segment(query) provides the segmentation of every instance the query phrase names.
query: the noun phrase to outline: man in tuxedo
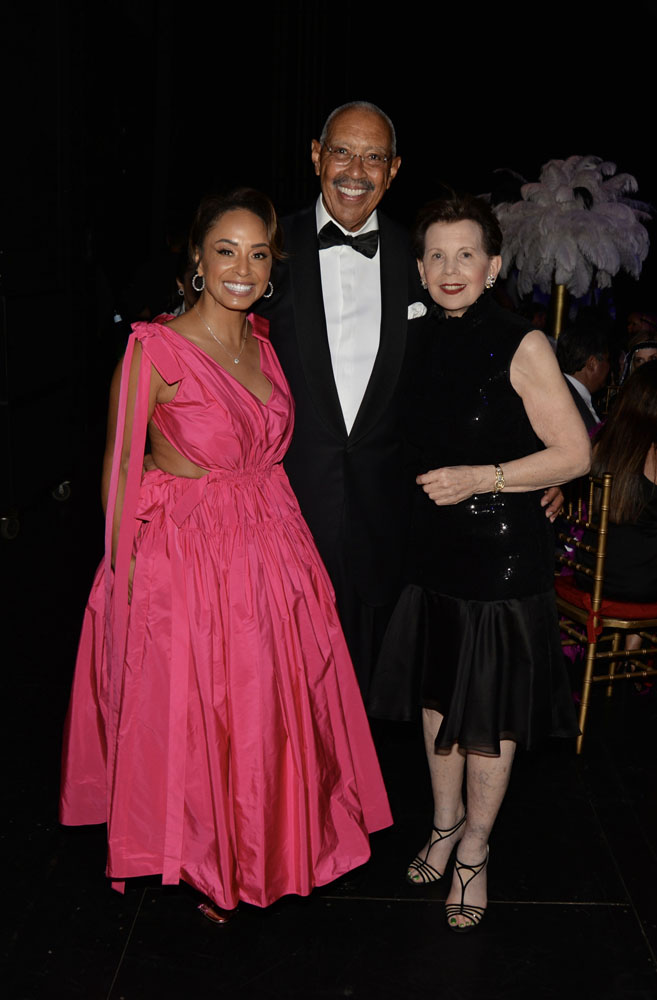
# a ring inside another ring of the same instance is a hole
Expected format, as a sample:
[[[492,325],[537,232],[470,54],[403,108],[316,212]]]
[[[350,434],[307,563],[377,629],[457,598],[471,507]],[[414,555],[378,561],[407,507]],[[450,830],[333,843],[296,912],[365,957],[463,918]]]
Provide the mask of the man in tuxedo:
[[[600,419],[593,405],[592,396],[604,386],[610,370],[609,355],[609,347],[606,333],[593,326],[572,327],[564,328],[557,342],[557,358],[575,403],[590,434],[599,425]]]
[[[394,127],[384,112],[369,103],[355,102],[339,107],[329,116],[319,139],[312,140],[311,159],[322,189],[316,204],[282,221],[287,259],[275,270],[273,297],[257,306],[271,321],[270,335],[295,398],[295,432],[284,464],[335,588],[338,609],[363,695],[367,695],[379,645],[399,589],[406,526],[405,495],[396,430],[395,393],[404,353],[409,304],[424,298],[406,232],[378,211],[378,205],[400,169]]]

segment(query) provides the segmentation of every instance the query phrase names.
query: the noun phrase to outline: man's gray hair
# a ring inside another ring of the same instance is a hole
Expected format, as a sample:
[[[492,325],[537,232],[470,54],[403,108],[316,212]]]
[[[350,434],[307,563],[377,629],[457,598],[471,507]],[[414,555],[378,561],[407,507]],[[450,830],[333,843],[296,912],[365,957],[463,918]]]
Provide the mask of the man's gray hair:
[[[320,143],[325,144],[332,124],[335,118],[344,112],[353,109],[367,111],[375,114],[384,120],[389,129],[391,142],[391,156],[396,157],[396,134],[394,126],[388,115],[381,109],[373,103],[365,101],[352,101],[344,104],[334,109],[327,118],[322,130],[320,137]]]

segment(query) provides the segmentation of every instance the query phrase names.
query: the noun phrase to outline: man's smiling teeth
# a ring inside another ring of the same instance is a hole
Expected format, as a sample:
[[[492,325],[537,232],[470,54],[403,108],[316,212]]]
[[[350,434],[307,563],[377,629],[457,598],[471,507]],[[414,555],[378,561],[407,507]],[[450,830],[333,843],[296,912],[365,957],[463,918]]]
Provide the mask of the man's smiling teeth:
[[[338,188],[339,192],[349,197],[354,197],[367,194],[366,189],[360,188],[351,188],[344,186],[339,185]]]
[[[253,286],[250,284],[246,284],[231,282],[225,282],[225,286],[229,291],[234,292],[238,294],[248,292]]]

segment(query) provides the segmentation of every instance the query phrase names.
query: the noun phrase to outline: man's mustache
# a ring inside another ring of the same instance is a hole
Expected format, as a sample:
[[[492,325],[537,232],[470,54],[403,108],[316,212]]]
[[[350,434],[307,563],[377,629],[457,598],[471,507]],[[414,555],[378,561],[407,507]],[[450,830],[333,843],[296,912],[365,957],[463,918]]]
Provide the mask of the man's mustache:
[[[373,183],[367,179],[355,180],[346,175],[342,175],[332,180],[332,186],[336,187],[340,186],[367,191],[374,191],[375,187]]]

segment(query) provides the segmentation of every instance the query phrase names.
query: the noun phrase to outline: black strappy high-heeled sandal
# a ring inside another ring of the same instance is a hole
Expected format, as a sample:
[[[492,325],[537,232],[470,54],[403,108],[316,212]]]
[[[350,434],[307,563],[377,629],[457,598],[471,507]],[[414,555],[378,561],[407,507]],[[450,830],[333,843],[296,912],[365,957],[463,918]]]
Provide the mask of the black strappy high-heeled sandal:
[[[488,862],[489,854],[488,849],[485,859],[477,865],[470,865],[462,863],[456,858],[454,871],[458,876],[461,886],[461,902],[456,904],[446,904],[446,915],[448,928],[457,933],[464,933],[474,930],[481,922],[487,909],[483,907],[465,904],[464,898],[467,886],[486,868]],[[470,922],[462,925],[452,921],[459,915],[467,918]],[[472,873],[464,882],[461,872],[466,870]]]
[[[466,814],[450,829],[440,829],[433,826],[428,846],[423,857],[418,854],[408,866],[406,877],[408,883],[415,886],[428,884],[439,880],[445,875],[428,863],[428,858],[431,850],[436,844],[452,835],[465,823]],[[438,834],[434,840],[433,833]]]

